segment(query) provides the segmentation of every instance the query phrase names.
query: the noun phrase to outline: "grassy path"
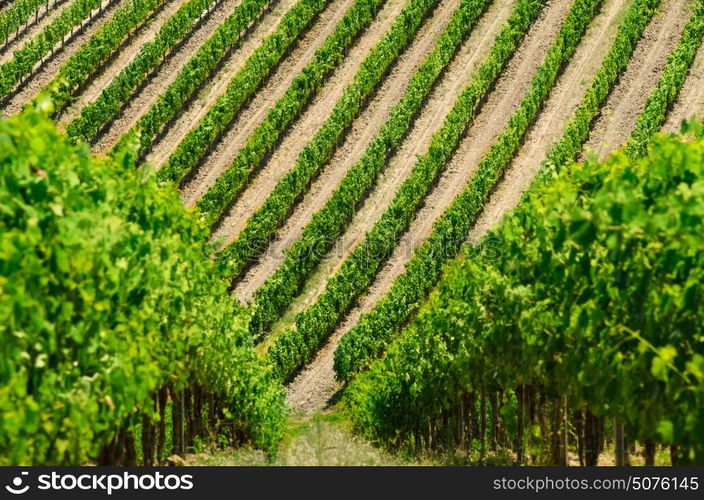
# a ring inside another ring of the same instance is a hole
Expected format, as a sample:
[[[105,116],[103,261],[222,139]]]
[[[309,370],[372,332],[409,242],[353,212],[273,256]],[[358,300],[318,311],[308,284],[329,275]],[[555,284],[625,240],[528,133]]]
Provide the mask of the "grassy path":
[[[228,450],[218,452],[187,455],[185,465],[244,466],[269,465],[286,466],[381,466],[422,465],[417,462],[404,461],[401,457],[393,456],[373,446],[363,438],[355,435],[349,430],[347,421],[338,413],[319,413],[311,415],[293,416],[290,420],[286,438],[282,444],[278,457],[273,464],[268,463],[262,451],[248,449]]]

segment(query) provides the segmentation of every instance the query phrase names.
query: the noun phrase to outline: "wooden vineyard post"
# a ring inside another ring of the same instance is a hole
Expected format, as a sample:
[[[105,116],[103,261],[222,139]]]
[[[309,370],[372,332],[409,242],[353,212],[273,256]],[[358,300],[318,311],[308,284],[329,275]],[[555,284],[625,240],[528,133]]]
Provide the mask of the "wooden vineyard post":
[[[498,396],[497,392],[493,391],[491,393],[490,399],[492,427],[491,434],[491,451],[497,451],[498,437],[499,426],[498,417]]]
[[[651,466],[655,465],[655,457],[656,447],[655,442],[649,439],[644,442],[644,450],[645,466]]]
[[[577,439],[577,452],[580,466],[585,466],[585,430],[586,428],[583,409],[580,409],[573,412],[573,417],[575,424],[575,432]]]
[[[486,414],[487,410],[486,405],[486,401],[487,397],[485,388],[482,388],[481,392],[480,407],[480,447],[481,457],[484,458],[486,450],[486,441],[487,425]]]
[[[568,466],[568,438],[569,434],[568,429],[569,423],[566,397],[561,398],[562,425],[560,426],[559,445],[559,465],[564,466]]]
[[[615,462],[617,466],[622,466],[626,465],[625,446],[624,431],[623,424],[614,421],[614,442]]]
[[[168,399],[168,395],[166,387],[158,391],[157,399],[157,403],[159,416],[157,444],[157,460],[160,464],[163,459],[163,454],[166,442],[166,414]]]
[[[516,457],[519,464],[522,464],[524,460],[523,446],[524,424],[524,387],[520,385],[515,389],[517,404],[517,428],[515,444]]]

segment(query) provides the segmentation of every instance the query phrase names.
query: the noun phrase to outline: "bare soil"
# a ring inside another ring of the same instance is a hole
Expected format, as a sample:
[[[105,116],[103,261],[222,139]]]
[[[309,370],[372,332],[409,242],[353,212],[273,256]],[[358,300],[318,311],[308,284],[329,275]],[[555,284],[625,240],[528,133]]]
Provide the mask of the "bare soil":
[[[700,46],[697,54],[688,75],[677,99],[673,105],[663,128],[664,132],[678,132],[682,121],[691,117],[695,116],[700,119],[704,119],[704,46]]]
[[[76,100],[61,116],[58,122],[60,127],[65,127],[72,121],[79,116],[82,109],[90,103],[97,99],[102,92],[111,82],[136,56],[144,44],[153,41],[162,25],[188,0],[167,0],[161,9],[148,19],[146,23],[137,29],[122,48],[121,52],[111,61],[101,68],[101,74],[95,78],[91,82],[81,93]]]
[[[26,42],[32,39],[54,20],[63,10],[66,6],[68,0],[54,0],[47,10],[43,4],[37,11],[38,17],[30,16],[27,25],[21,26],[18,32],[11,33],[7,40],[7,43],[0,43],[0,64],[7,62],[12,58],[14,52],[26,44]],[[5,9],[0,9],[1,12]]]
[[[607,0],[595,20],[590,26],[567,67],[558,80],[534,126],[528,134],[518,153],[489,199],[470,234],[469,241],[475,243],[510,210],[516,206],[552,147],[561,138],[565,127],[572,118],[573,114],[596,74],[614,39],[621,21],[628,5],[620,0]]]
[[[360,158],[373,139],[377,136],[382,125],[388,120],[391,109],[399,101],[406,90],[410,79],[423,61],[432,50],[440,35],[448,25],[453,12],[459,4],[459,0],[446,0],[440,4],[428,22],[424,24],[413,42],[397,61],[370,103],[353,123],[342,145],[338,148],[329,164],[318,177],[278,234],[277,239],[263,256],[260,263],[252,268],[245,278],[238,285],[235,291],[240,300],[249,300],[254,292],[275,270],[284,257],[284,250],[300,238],[303,229],[313,215],[323,207],[349,170]]]
[[[632,58],[626,70],[612,92],[600,116],[595,123],[584,151],[593,151],[601,160],[613,150],[622,146],[627,141],[635,126],[637,118],[644,108],[645,101],[655,88],[667,59],[679,40],[685,24],[691,14],[687,0],[666,0],[662,11],[657,14],[646,28],[642,37],[637,45]]]
[[[182,196],[186,205],[191,206],[213,185],[218,177],[228,168],[240,149],[244,146],[247,140],[266,117],[268,112],[285,93],[293,80],[314,57],[315,53],[323,44],[325,40],[334,30],[337,23],[344,15],[348,7],[352,4],[352,0],[344,0],[329,4],[271,75],[246,107],[239,112],[229,129],[224,135],[210,154],[182,188]]]
[[[112,148],[122,135],[131,128],[175,79],[183,66],[194,56],[205,41],[212,35],[224,18],[239,4],[241,0],[223,0],[196,29],[186,36],[182,43],[175,50],[168,54],[166,59],[156,71],[151,74],[148,82],[137,91],[118,117],[108,126],[106,130],[93,145],[93,150],[97,152],[105,152]]]
[[[156,168],[162,164],[190,130],[194,128],[216,101],[225,91],[231,79],[240,69],[244,64],[246,60],[261,44],[266,37],[275,31],[281,18],[295,2],[295,0],[283,0],[273,3],[257,20],[241,42],[223,62],[222,66],[210,80],[201,90],[196,98],[185,107],[180,110],[179,115],[162,133],[161,137],[157,138],[147,158],[147,162]]]
[[[91,20],[86,19],[82,29],[76,29],[74,35],[66,37],[66,41],[62,47],[60,42],[55,46],[53,56],[49,53],[43,62],[38,63],[29,77],[15,89],[8,100],[2,103],[3,116],[10,116],[20,111],[24,105],[30,101],[48,83],[58,74],[60,69],[72,55],[96,33],[104,23],[108,21],[114,12],[125,4],[128,0],[119,0],[111,3],[111,0],[104,0],[102,4],[103,8],[99,14],[95,11]]]
[[[407,233],[403,236],[396,249],[367,292],[339,326],[311,364],[305,367],[289,386],[288,402],[293,408],[305,412],[313,412],[325,407],[330,398],[339,388],[334,378],[333,361],[334,351],[341,338],[357,321],[363,312],[368,312],[382,295],[387,292],[396,277],[403,272],[406,263],[412,256],[412,250],[429,236],[434,222],[460,193],[485,153],[503,129],[512,113],[518,106],[547,50],[554,39],[572,3],[565,0],[548,4],[538,20],[529,32],[514,58],[509,63],[460,146],[442,174],[436,187],[432,190]],[[377,207],[374,213],[380,214],[384,207]],[[352,249],[357,243],[344,246]],[[369,228],[360,231],[362,237]]]

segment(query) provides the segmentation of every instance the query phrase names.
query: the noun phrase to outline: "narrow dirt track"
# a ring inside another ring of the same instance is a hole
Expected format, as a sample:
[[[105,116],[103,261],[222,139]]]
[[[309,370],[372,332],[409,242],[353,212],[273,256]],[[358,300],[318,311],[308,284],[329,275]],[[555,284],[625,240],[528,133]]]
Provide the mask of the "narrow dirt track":
[[[116,10],[126,4],[128,0],[120,0],[103,9],[101,13],[94,16],[92,20],[84,26],[83,30],[68,39],[61,50],[60,42],[55,48],[53,56],[49,55],[45,63],[35,69],[31,76],[19,88],[3,105],[3,116],[9,116],[18,112],[48,83],[58,74],[60,69],[73,54],[84,44],[109,20]],[[104,0],[102,6],[107,5],[110,0]]]
[[[81,93],[72,106],[63,113],[58,122],[60,127],[65,127],[72,121],[79,116],[82,109],[97,98],[119,72],[133,60],[144,44],[153,40],[161,27],[187,0],[168,0],[162,4],[161,9],[133,34],[115,58],[106,65],[102,66],[100,75],[93,80]]]
[[[174,81],[179,71],[196,53],[201,46],[212,34],[223,20],[242,0],[224,0],[209,14],[208,18],[186,37],[183,44],[175,51],[170,53],[160,67],[151,75],[147,84],[137,91],[118,117],[109,125],[107,129],[93,145],[93,150],[97,152],[104,152],[113,147],[122,134],[135,124],[156,100],[161,93]]]
[[[396,0],[390,0],[382,9],[378,16],[362,34],[350,51],[344,61],[334,71],[330,78],[323,86],[302,115],[290,128],[281,142],[258,174],[225,216],[214,233],[214,238],[221,238],[227,242],[232,241],[243,228],[247,220],[269,195],[276,185],[294,165],[299,154],[312,139],[328,117],[347,86],[352,82],[361,64],[376,43],[383,38],[406,3]]]
[[[347,86],[352,82],[362,62],[376,43],[382,39],[406,3],[394,1],[388,5],[396,6],[397,10],[385,10],[381,12],[380,22],[372,25],[355,46],[303,115],[289,131],[262,171],[232,207],[215,232],[214,237],[230,242],[242,231],[248,219],[267,197],[285,174],[293,168],[299,154],[312,139],[328,117]],[[419,30],[414,40],[404,52],[405,57],[399,57],[385,81],[393,80],[397,86],[392,95],[375,92],[374,99],[379,98],[369,108],[375,107],[378,112],[369,123],[358,124],[357,131],[361,127],[368,126],[377,131],[387,116],[387,112],[400,97],[413,72],[424,56],[432,49],[435,39],[444,28],[457,4],[454,0],[445,0],[439,4],[429,20]],[[329,182],[337,185],[344,174],[343,168],[334,167]],[[344,144],[354,147],[354,137],[346,135]],[[323,171],[330,170],[337,156]]]
[[[54,0],[47,10],[43,5],[38,9],[39,17],[35,23],[35,16],[30,16],[28,28],[21,27],[17,37],[14,31],[8,38],[7,44],[0,44],[0,65],[11,59],[14,52],[26,44],[25,43],[33,38],[45,28],[57,17],[58,17],[65,7],[70,3],[69,0]]]
[[[457,97],[468,84],[473,71],[490,50],[495,37],[510,14],[513,0],[498,0],[492,5],[473,33],[463,45],[429,98],[405,140],[374,188],[355,215],[349,226],[332,250],[309,279],[302,293],[274,327],[274,333],[291,324],[296,314],[311,304],[324,289],[327,279],[341,264],[345,257],[349,255],[357,243],[371,227],[394,196],[398,187],[409,174],[415,162],[415,158],[426,151],[434,134],[442,125]]]
[[[262,42],[266,37],[275,31],[282,16],[295,4],[296,0],[282,0],[273,5],[257,19],[251,31],[247,33],[242,41],[224,61],[222,66],[200,91],[197,97],[180,111],[178,117],[167,128],[161,137],[157,139],[147,158],[147,162],[153,166],[157,166],[164,162],[176,146],[199,121],[225,91],[231,79],[242,66],[246,60]]]
[[[558,80],[534,126],[528,134],[516,157],[506,171],[504,176],[490,197],[479,218],[470,233],[469,241],[475,243],[510,210],[516,206],[554,143],[562,138],[563,131],[590,85],[616,36],[622,15],[628,7],[628,3],[621,0],[607,0],[595,20],[590,26],[570,63]]]
[[[382,125],[389,117],[390,110],[398,102],[405,91],[411,78],[419,66],[434,47],[440,34],[445,30],[455,9],[459,4],[459,0],[445,0],[438,7],[429,21],[425,23],[412,43],[400,57],[369,104],[353,123],[341,146],[339,146],[332,159],[311,187],[278,234],[277,239],[262,257],[261,262],[254,266],[236,288],[235,293],[241,301],[249,300],[254,292],[274,271],[283,258],[284,249],[299,238],[304,227],[310,220],[313,214],[321,209],[338,186],[347,172],[360,158],[373,139],[377,136]]]
[[[344,15],[353,0],[332,1],[284,58],[247,105],[239,112],[228,130],[218,142],[210,154],[187,181],[182,190],[182,197],[186,206],[193,206],[195,203],[227,168],[251,135],[264,120],[269,110],[283,96],[293,80],[314,57],[315,53],[323,44],[325,40],[334,30],[337,23]]]
[[[563,0],[549,3],[529,33],[514,58],[509,63],[457,151],[442,174],[436,187],[431,191],[419,213],[370,288],[335,331],[311,364],[305,367],[289,386],[287,402],[293,408],[306,413],[316,411],[324,407],[339,387],[334,378],[333,361],[334,352],[341,338],[358,320],[361,314],[370,310],[376,302],[391,286],[395,278],[403,272],[405,264],[412,256],[412,249],[426,239],[431,232],[433,223],[451,203],[464,187],[484,154],[504,128],[511,114],[517,107],[528,88],[537,68],[555,37],[571,6],[571,1]],[[343,249],[354,248],[372,224],[356,229],[360,236],[357,241],[344,244]],[[375,207],[373,213],[380,214],[384,207]],[[367,209],[366,205],[358,215]]]
[[[669,114],[663,129],[666,132],[678,132],[682,121],[694,115],[700,119],[704,119],[704,44],[699,48],[696,56],[683,87]]]
[[[242,228],[247,219],[264,201],[276,184],[293,165],[298,154],[312,138],[329,114],[346,87],[353,79],[366,55],[388,29],[404,5],[402,1],[392,0],[386,3],[370,26],[364,31],[350,50],[343,63],[336,68],[301,116],[292,125],[281,142],[263,165],[259,172],[229,211],[214,233],[214,238],[221,238],[226,241],[231,241]],[[227,158],[218,159],[211,173],[222,172],[228,167],[235,154]],[[200,185],[200,190],[191,193],[198,197],[205,192],[202,188],[209,188],[209,183]],[[210,177],[213,183],[216,178]],[[195,201],[192,197],[189,201]]]
[[[678,42],[686,22],[691,14],[687,0],[665,0],[663,10],[657,14],[648,26],[638,44],[628,67],[611,94],[600,116],[595,123],[584,151],[593,151],[601,160],[614,149],[623,145],[628,139],[634,128],[638,115],[642,112],[646,100],[655,87],[668,57]]]

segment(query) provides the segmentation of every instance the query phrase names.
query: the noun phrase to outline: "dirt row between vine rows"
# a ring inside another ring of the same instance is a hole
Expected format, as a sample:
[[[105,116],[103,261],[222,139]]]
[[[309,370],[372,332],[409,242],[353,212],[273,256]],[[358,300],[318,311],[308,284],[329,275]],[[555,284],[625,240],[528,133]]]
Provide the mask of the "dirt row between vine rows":
[[[218,5],[198,27],[189,34],[175,50],[168,54],[167,59],[150,76],[148,80],[132,97],[118,117],[111,122],[93,145],[93,150],[97,152],[105,152],[112,148],[122,135],[131,128],[175,79],[181,69],[197,52],[202,45],[214,32],[226,16],[239,4],[241,0],[225,0]]]
[[[566,119],[563,113],[566,107],[573,111],[586,87],[583,76],[596,73],[598,63],[604,56],[608,37],[613,38],[618,6],[613,4],[607,6],[576,54],[545,107],[537,124],[528,136],[526,143],[492,196],[480,220],[472,232],[471,238],[474,242],[480,237],[509,210],[517,204],[523,191],[528,185],[548,150],[548,145],[560,138]],[[659,71],[678,39],[690,12],[683,5],[671,1],[665,8],[662,17],[668,21],[655,36],[648,36],[648,31],[657,31],[660,17],[652,22],[638,47],[649,55],[641,65],[641,58],[636,54],[621,82],[632,82],[629,73],[638,74],[633,78],[646,88],[640,92],[644,97],[640,109],[659,77]],[[390,272],[394,277],[403,272],[404,262],[396,261],[393,256],[365,298],[343,325],[344,330],[351,328],[362,313],[369,311],[389,288],[391,283],[379,292],[375,290],[389,269],[395,267],[397,272]],[[328,389],[320,391],[321,380],[309,383],[309,388],[322,393],[322,397],[317,396],[317,405],[311,404],[316,398],[296,399],[290,387],[289,402],[305,411],[316,411],[333,394],[337,387],[332,378],[333,347],[329,352],[328,368],[318,370],[329,372]],[[623,106],[611,116],[627,127],[626,123],[634,123],[639,111],[634,111],[632,106]],[[619,132],[623,135],[623,129],[612,130],[609,126],[605,147],[616,147],[614,136]],[[408,232],[421,242],[427,236],[412,230]],[[421,213],[414,224],[429,220]],[[584,53],[590,45],[594,48],[589,55]],[[618,102],[631,102],[627,97]],[[635,71],[633,67],[646,66]],[[407,247],[414,246],[409,240]],[[594,27],[602,27],[598,32]],[[423,222],[426,227],[431,222]],[[648,48],[642,49],[647,44]]]
[[[508,18],[512,4],[511,0],[503,0],[492,3],[468,39],[462,46],[454,60],[449,64],[446,72],[416,120],[409,138],[405,142],[406,154],[412,156],[421,152],[424,144],[426,148],[432,134],[439,128],[457,97],[467,83],[467,79],[480,59],[487,53],[503,22]],[[250,298],[253,293],[273,272],[282,259],[284,250],[299,239],[304,226],[312,215],[313,209],[318,209],[309,201],[319,198],[316,191],[325,189],[326,171],[321,176],[311,188],[310,195],[305,198],[283,227],[267,253],[262,258],[261,263],[250,270],[236,289],[237,295],[243,300]],[[369,207],[386,206],[395,192],[391,190],[376,189],[372,195],[379,197]],[[381,177],[379,185],[389,184],[389,178],[400,178],[402,171],[395,172],[391,165]],[[331,193],[337,185],[327,187]],[[301,308],[310,301],[299,304]],[[392,165],[400,165],[398,161],[394,161]],[[402,179],[394,183],[399,185]],[[318,277],[324,277],[322,271]],[[375,108],[373,103],[369,108]]]
[[[3,64],[11,59],[14,52],[26,44],[26,42],[32,39],[54,20],[63,10],[69,4],[68,0],[54,0],[47,10],[43,4],[38,10],[39,17],[35,20],[35,16],[30,16],[26,30],[24,26],[20,27],[19,33],[15,32],[11,33],[6,43],[0,43],[0,64]]]
[[[511,209],[517,205],[523,193],[528,187],[553,145],[562,138],[565,127],[572,118],[576,109],[591,83],[616,36],[618,29],[628,5],[621,0],[606,0],[598,16],[588,29],[572,60],[558,80],[534,126],[527,135],[526,139],[495,189],[470,233],[469,240],[473,245]]]
[[[666,132],[678,132],[682,121],[691,117],[695,116],[700,119],[704,119],[704,44],[699,48],[696,56],[683,87],[669,114],[663,129]]]
[[[191,129],[195,127],[216,101],[225,91],[232,78],[243,65],[246,60],[262,43],[265,38],[275,31],[283,15],[295,4],[297,0],[282,0],[270,4],[269,8],[260,16],[241,42],[224,61],[216,73],[203,87],[195,98],[180,110],[178,116],[156,140],[147,158],[147,162],[155,168],[161,165]]]
[[[411,78],[419,66],[434,47],[440,34],[445,30],[455,9],[459,4],[459,0],[445,0],[440,4],[427,22],[422,26],[414,40],[393,66],[387,77],[377,91],[368,105],[353,123],[343,142],[338,148],[333,157],[290,216],[270,247],[235,289],[236,294],[241,301],[249,300],[254,292],[276,269],[283,258],[283,250],[299,238],[305,225],[309,222],[313,214],[322,208],[332,194],[337,188],[347,172],[360,158],[373,139],[377,136],[382,125],[388,118],[392,107],[398,102],[405,91]],[[296,157],[280,154],[285,160],[287,169],[292,168]],[[244,225],[245,219],[240,224],[240,228]]]
[[[393,198],[397,189],[409,174],[415,162],[415,158],[426,151],[434,133],[440,128],[458,96],[467,85],[472,72],[490,49],[496,35],[501,28],[501,23],[508,18],[514,0],[502,0],[495,3],[463,46],[430,96],[397,153],[390,161],[388,166],[353,218],[347,229],[308,280],[302,293],[298,296],[279,322],[273,326],[273,334],[292,325],[296,314],[312,304],[324,289],[328,278],[335,272],[353,249],[356,244],[372,226]]]
[[[611,94],[599,118],[595,123],[584,151],[593,151],[601,160],[613,150],[620,147],[628,140],[634,128],[638,116],[644,108],[646,99],[655,88],[668,57],[680,39],[684,26],[691,14],[687,0],[665,0],[662,9],[649,24],[636,48],[628,67]]]
[[[362,62],[376,43],[383,38],[397,15],[389,11],[388,28],[379,31],[373,39],[363,37],[340,68],[317,96],[310,107],[291,129],[268,162],[269,168],[265,168],[243,195],[233,206],[214,235],[231,242],[244,227],[250,215],[257,209],[287,172],[293,169],[299,154],[312,139],[328,117],[347,86],[352,82]],[[413,41],[395,63],[381,86],[389,90],[381,93],[377,90],[374,95],[378,99],[367,108],[378,112],[367,116],[368,122],[354,121],[353,133],[345,135],[344,142],[347,147],[364,146],[365,137],[357,137],[363,128],[369,141],[376,135],[387,115],[388,110],[397,102],[416,67],[433,47],[435,39],[448,23],[454,9],[458,4],[458,0],[442,0],[427,21],[419,30]],[[338,185],[350,164],[338,163],[344,158],[336,155],[331,163],[324,167],[323,172],[328,172],[327,181],[333,185]],[[365,42],[369,42],[369,47],[364,46]]]
[[[106,7],[84,26],[83,30],[68,38],[62,49],[60,41],[55,47],[53,56],[49,54],[43,64],[38,65],[33,72],[23,83],[19,85],[11,96],[2,106],[3,115],[7,117],[20,111],[24,105],[31,101],[45,85],[49,83],[58,74],[60,69],[76,51],[92,37],[112,16],[114,12],[126,4],[128,0],[119,0]],[[101,4],[105,7],[111,0],[106,0]]]
[[[125,41],[119,53],[109,62],[100,68],[100,74],[90,82],[70,107],[61,116],[58,122],[60,127],[65,127],[72,121],[79,116],[83,108],[98,98],[102,92],[119,73],[126,66],[134,59],[144,44],[153,41],[162,25],[188,0],[167,0],[161,4],[158,11],[154,12],[146,24],[137,29],[129,39]]]
[[[412,255],[412,248],[429,236],[434,222],[461,191],[474,171],[480,159],[500,134],[530,85],[531,81],[571,7],[570,0],[549,2],[499,79],[449,164],[441,175],[437,184],[431,191],[419,213],[366,294],[340,324],[311,364],[304,368],[289,386],[287,402],[294,409],[307,413],[322,409],[339,387],[334,378],[333,363],[334,352],[341,338],[358,320],[361,314],[370,310],[375,302],[387,291]],[[374,192],[355,218],[350,229],[343,238],[341,255],[346,256],[364,237],[383,210],[385,206],[374,206]],[[397,185],[405,178],[415,162],[416,151],[409,154],[407,145],[415,146],[415,127],[399,155],[406,167],[405,175],[395,175],[395,185],[380,184],[375,191],[396,191]],[[343,261],[334,257],[328,265],[327,276],[337,271]],[[430,137],[420,152],[426,152]]]
[[[302,36],[253,97],[251,101],[237,114],[231,125],[209,155],[189,177],[182,188],[182,197],[187,206],[191,206],[214,184],[216,180],[230,165],[232,161],[251,135],[264,120],[268,112],[285,93],[293,80],[314,57],[316,52],[323,44],[325,40],[334,30],[338,22],[344,15],[347,9],[353,2],[349,0],[331,2]]]

